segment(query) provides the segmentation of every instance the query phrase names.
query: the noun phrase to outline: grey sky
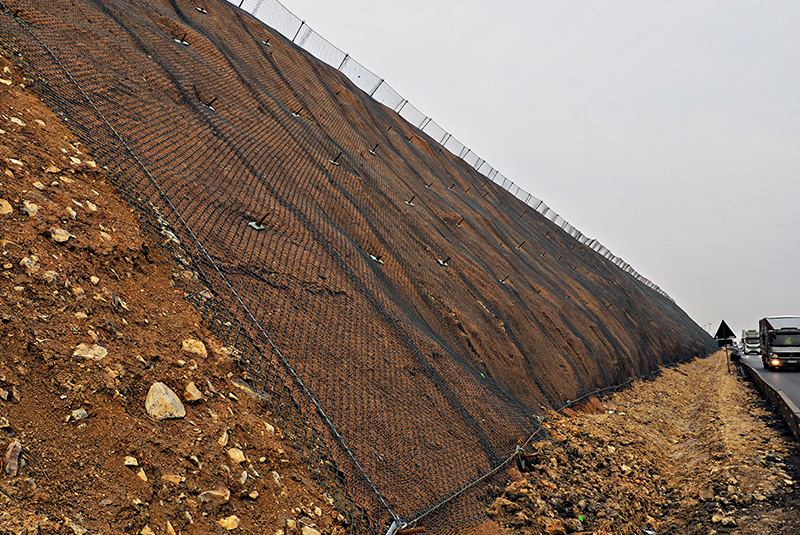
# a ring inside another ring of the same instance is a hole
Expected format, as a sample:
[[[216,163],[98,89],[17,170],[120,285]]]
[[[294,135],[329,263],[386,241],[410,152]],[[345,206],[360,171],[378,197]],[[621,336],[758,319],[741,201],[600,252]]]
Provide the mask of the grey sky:
[[[419,109],[513,181],[542,200],[588,236],[596,238],[671,295],[696,322],[716,328],[723,317],[736,332],[757,326],[758,317],[777,314],[800,314],[800,92],[800,1],[581,1],[497,0],[493,1],[407,0],[403,2],[283,0],[284,4],[313,29],[381,77]]]

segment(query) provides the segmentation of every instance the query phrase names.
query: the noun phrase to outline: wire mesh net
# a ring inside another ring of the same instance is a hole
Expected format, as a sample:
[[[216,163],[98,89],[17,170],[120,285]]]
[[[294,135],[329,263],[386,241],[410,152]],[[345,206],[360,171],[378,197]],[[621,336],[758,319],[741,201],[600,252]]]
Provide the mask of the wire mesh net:
[[[374,75],[355,87],[348,80],[363,67],[346,58],[341,73],[303,54],[287,39],[228,3],[205,1],[201,12],[193,3],[154,0],[150,2],[12,0],[0,18],[0,39],[36,81],[36,88],[90,148],[139,215],[146,235],[168,251],[187,294],[225,341],[234,346],[243,377],[266,396],[271,407],[356,532],[383,533],[394,520],[421,519],[434,532],[451,532],[483,518],[490,481],[502,481],[503,472],[494,472],[537,427],[536,413],[583,394],[709,349],[700,329],[668,299],[642,286],[439,146],[367,94],[382,84]],[[273,2],[248,2],[253,13],[272,9],[285,30],[299,34],[303,23]],[[657,325],[662,338],[656,342],[646,331]]]

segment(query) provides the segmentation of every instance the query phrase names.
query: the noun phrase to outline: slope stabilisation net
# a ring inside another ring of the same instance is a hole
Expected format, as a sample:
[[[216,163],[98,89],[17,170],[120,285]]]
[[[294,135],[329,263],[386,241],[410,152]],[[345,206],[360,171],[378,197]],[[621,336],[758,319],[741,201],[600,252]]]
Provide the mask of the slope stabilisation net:
[[[570,236],[353,85],[343,74],[318,61],[242,11],[225,2],[172,0],[4,0],[0,21],[1,45],[21,64],[43,98],[76,132],[135,210],[149,239],[164,247],[174,261],[176,277],[222,339],[235,348],[243,379],[260,391],[351,524],[353,532],[384,533],[395,520],[417,521],[436,533],[453,532],[481,521],[489,489],[486,479],[537,429],[543,410],[710,350],[710,338],[679,308]]]

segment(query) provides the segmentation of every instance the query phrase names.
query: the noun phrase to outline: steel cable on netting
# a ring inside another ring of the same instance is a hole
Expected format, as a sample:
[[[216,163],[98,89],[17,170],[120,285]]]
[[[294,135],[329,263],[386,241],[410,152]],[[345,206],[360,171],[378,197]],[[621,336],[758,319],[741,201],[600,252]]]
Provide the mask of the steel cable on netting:
[[[377,498],[393,520],[399,519],[363,468],[319,403],[283,354],[264,330],[247,305],[208,253],[202,241],[198,239],[192,228],[185,220],[170,198],[150,173],[148,169],[117,130],[108,120],[92,99],[48,45],[42,41],[23,19],[11,15],[14,21],[28,33],[31,37],[60,67],[69,80],[78,90],[81,95],[113,135],[123,146],[150,181],[166,204],[172,209],[174,214],[200,251],[205,263],[213,269],[227,286],[228,290],[262,337],[266,340],[294,381],[309,400],[334,437],[350,459]],[[3,5],[5,17],[10,14],[7,8]]]

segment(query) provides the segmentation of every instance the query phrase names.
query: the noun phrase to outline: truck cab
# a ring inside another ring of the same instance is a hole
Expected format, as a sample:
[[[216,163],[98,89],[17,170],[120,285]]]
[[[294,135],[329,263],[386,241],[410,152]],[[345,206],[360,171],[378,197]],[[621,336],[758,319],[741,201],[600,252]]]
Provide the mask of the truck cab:
[[[748,330],[743,330],[741,340],[740,338],[743,353],[749,355],[751,354],[756,355],[760,354],[760,349],[759,334],[758,330],[752,329]]]
[[[761,319],[759,323],[759,347],[764,368],[768,370],[795,367],[800,367],[800,316],[774,316]]]

